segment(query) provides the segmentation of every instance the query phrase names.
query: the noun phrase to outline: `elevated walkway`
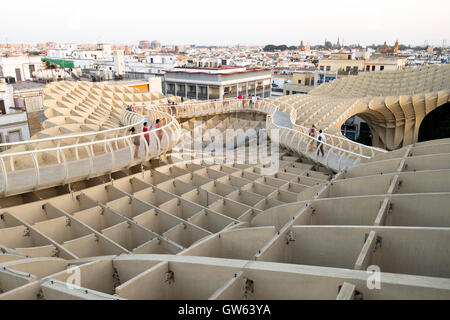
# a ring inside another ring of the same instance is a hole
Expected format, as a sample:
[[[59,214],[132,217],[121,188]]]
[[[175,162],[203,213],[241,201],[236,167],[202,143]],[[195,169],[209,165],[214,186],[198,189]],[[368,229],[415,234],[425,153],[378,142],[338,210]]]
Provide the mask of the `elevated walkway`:
[[[334,171],[345,170],[386,151],[359,144],[339,136],[327,135],[327,143],[323,143],[325,153],[323,157],[317,155],[314,148],[310,151],[311,144],[317,144],[318,140],[307,134],[308,128],[293,124],[292,119],[296,119],[296,110],[288,104],[278,102],[276,105],[269,99],[256,102],[255,104],[248,100],[230,100],[187,103],[170,108],[156,105],[138,106],[137,112],[121,111],[120,120],[120,127],[99,131],[38,139],[17,143],[25,149],[23,151],[11,152],[13,149],[0,154],[0,193],[5,196],[52,187],[103,175],[139,164],[166,153],[179,142],[181,135],[181,127],[175,117],[186,118],[246,111],[263,113],[267,115],[266,128],[271,139],[290,150],[325,166]],[[144,114],[151,120],[158,118],[167,120],[167,124],[159,129],[163,132],[160,140],[155,130],[150,131],[150,148],[145,141],[142,133],[136,134],[141,138],[139,158],[134,158],[134,135],[130,135],[129,128],[141,126],[145,119]],[[49,141],[56,147],[38,148]]]
[[[364,145],[358,143],[341,136],[326,134],[327,142],[323,144],[324,156],[318,156],[315,147],[319,142],[316,138],[308,136],[308,128],[303,126],[294,124],[293,119],[297,119],[297,110],[289,104],[278,101],[275,103],[270,99],[265,99],[253,103],[249,100],[244,100],[232,99],[230,100],[200,102],[185,104],[176,107],[175,116],[180,118],[246,111],[259,112],[267,114],[266,127],[268,134],[272,140],[287,148],[293,152],[297,153],[325,166],[334,171],[338,171],[347,169],[362,162],[366,161],[372,157],[387,152],[384,150]]]

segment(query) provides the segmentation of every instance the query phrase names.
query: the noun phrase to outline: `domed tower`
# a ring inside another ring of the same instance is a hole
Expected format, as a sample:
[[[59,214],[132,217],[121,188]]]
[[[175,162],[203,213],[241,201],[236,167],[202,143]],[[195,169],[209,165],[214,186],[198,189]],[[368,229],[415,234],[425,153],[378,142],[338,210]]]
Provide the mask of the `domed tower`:
[[[399,44],[398,40],[396,40],[393,53],[395,55],[399,54],[398,53],[399,48]]]
[[[306,50],[305,49],[305,48],[304,44],[303,39],[300,44],[300,45],[299,49],[302,51]]]

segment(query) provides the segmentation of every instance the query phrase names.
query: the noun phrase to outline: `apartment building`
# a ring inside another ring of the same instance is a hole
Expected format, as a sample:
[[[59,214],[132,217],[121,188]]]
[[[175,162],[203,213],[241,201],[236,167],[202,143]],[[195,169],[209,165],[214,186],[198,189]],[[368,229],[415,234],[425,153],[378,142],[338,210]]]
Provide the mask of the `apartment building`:
[[[43,108],[42,99],[42,91],[45,86],[44,84],[29,82],[25,82],[10,84],[6,83],[3,78],[0,78],[0,143],[15,142],[29,139],[31,135],[41,130],[40,126]]]
[[[292,82],[284,84],[283,91],[284,95],[295,94],[306,94],[313,89],[317,80],[316,72],[312,71],[304,71],[298,72],[293,73],[292,78]]]
[[[8,79],[8,82],[15,82],[30,80],[32,80],[34,72],[39,71],[43,69],[43,64],[40,56],[19,56],[17,57],[0,57],[0,77]],[[14,79],[13,81],[10,79]]]
[[[271,94],[271,69],[266,68],[250,69],[243,67],[198,68],[193,67],[191,68],[175,68],[171,70],[166,70],[165,79],[165,94],[186,97],[192,99],[198,99],[202,100],[232,98],[234,97],[255,95],[261,97],[269,97]]]
[[[407,60],[407,58],[393,57],[388,57],[383,56],[379,57],[374,57],[365,61],[365,71],[369,72],[374,71],[384,71],[382,70],[390,71],[401,70],[405,68]]]
[[[332,53],[329,58],[321,59],[319,60],[318,67],[320,71],[324,71],[335,72],[342,75],[352,74],[356,74],[360,71],[364,71],[365,63],[365,59],[356,59],[355,53],[351,52],[339,52],[337,53]]]

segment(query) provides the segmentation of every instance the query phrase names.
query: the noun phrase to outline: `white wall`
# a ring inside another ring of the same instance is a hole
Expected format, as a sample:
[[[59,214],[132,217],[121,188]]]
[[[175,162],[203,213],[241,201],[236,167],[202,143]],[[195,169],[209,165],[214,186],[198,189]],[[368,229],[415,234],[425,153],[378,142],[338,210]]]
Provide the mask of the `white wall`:
[[[14,103],[13,86],[5,83],[1,84],[0,85],[0,100],[4,100],[5,109],[6,113],[10,113],[10,108],[14,107]]]
[[[27,114],[24,112],[19,113],[12,113],[5,115],[0,115],[0,131],[1,143],[12,142],[12,141],[7,140],[7,137],[12,134],[12,131],[20,130],[22,140],[26,140],[30,139],[29,127],[28,126]]]
[[[34,65],[35,71],[39,71],[39,70],[43,69],[43,64],[40,57],[29,57],[23,56],[25,57],[14,57],[0,58],[0,64],[2,71],[2,77],[14,77],[18,81],[16,77],[16,69],[20,69],[21,75],[21,81],[28,80],[32,80],[32,75],[30,74],[29,65]]]

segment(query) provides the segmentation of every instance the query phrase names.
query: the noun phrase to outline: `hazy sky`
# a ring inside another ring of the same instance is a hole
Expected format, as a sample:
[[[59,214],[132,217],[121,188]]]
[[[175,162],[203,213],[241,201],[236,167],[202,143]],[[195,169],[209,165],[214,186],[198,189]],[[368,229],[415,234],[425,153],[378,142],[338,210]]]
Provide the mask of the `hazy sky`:
[[[31,43],[52,41],[86,43],[107,42],[119,44],[135,44],[140,40],[159,40],[163,44],[193,44],[210,45],[245,44],[252,45],[277,44],[298,45],[301,39],[312,44],[323,43],[325,38],[335,43],[338,37],[343,38],[346,44],[353,43],[367,44],[387,42],[392,45],[398,38],[401,44],[423,45],[426,40],[433,45],[441,45],[445,38],[450,46],[450,0],[373,0],[369,1],[355,0],[254,0],[134,0],[130,1],[98,0],[37,0],[31,1],[17,0],[1,1],[0,10],[1,14],[0,43],[4,43],[7,36],[9,43]]]

